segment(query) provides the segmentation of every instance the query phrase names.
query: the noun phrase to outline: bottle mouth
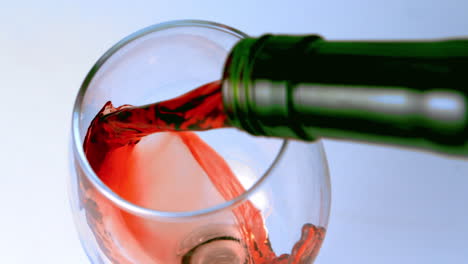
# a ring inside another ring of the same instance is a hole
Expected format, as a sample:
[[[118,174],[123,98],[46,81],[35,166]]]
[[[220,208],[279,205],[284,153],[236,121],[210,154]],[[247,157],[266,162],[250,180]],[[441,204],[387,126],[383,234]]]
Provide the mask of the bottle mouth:
[[[231,51],[225,63],[222,82],[222,94],[224,110],[227,113],[230,124],[235,127],[241,128],[253,135],[258,134],[252,119],[244,116],[249,113],[249,98],[251,98],[251,94],[249,92],[252,85],[250,76],[252,57],[254,56],[252,48],[257,41],[252,38],[245,38],[238,42]]]
[[[254,184],[243,193],[235,198],[217,205],[198,210],[175,212],[154,210],[137,205],[126,200],[110,189],[96,174],[91,167],[87,159],[83,149],[83,136],[80,130],[82,120],[81,117],[84,96],[94,76],[110,57],[122,48],[137,39],[154,32],[179,27],[198,27],[207,28],[223,32],[232,35],[241,39],[248,37],[246,34],[238,30],[222,24],[207,21],[197,20],[176,20],[150,26],[134,33],[121,40],[107,51],[95,64],[85,78],[76,98],[73,110],[72,121],[72,147],[74,156],[77,157],[77,164],[83,171],[85,176],[97,190],[99,192],[118,207],[136,216],[164,221],[177,222],[187,221],[187,219],[203,217],[230,208],[234,207],[253,195],[276,167],[287,148],[287,140],[284,139],[279,150],[271,164],[265,172],[258,178]]]

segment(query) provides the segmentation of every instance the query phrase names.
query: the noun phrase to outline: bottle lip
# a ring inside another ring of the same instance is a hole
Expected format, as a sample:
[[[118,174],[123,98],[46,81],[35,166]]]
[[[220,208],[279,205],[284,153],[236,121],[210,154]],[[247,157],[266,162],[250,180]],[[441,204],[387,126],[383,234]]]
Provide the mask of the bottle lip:
[[[236,206],[256,193],[262,184],[276,167],[287,148],[287,140],[283,140],[281,147],[271,165],[253,185],[238,197],[215,206],[205,208],[200,210],[181,212],[158,211],[139,206],[128,201],[122,198],[114,192],[105,184],[101,180],[92,169],[87,159],[82,146],[83,142],[81,138],[80,127],[80,114],[82,110],[84,95],[94,76],[99,69],[110,57],[124,46],[137,39],[154,32],[176,27],[182,27],[186,26],[193,27],[203,27],[222,31],[240,38],[246,38],[247,35],[238,30],[222,24],[207,21],[197,20],[176,20],[150,26],[136,32],[121,40],[107,51],[94,65],[86,77],[77,95],[73,109],[72,120],[72,130],[71,147],[79,167],[83,170],[85,176],[98,191],[117,206],[122,209],[135,215],[146,218],[155,219],[168,222],[186,221],[190,219],[207,216]]]
[[[257,123],[255,118],[250,118],[247,116],[250,112],[250,100],[252,100],[252,90],[253,84],[251,80],[252,67],[259,50],[263,44],[271,35],[267,34],[257,38],[245,38],[239,41],[234,47],[229,54],[224,67],[222,82],[222,96],[224,109],[232,126],[236,127],[248,132],[253,135],[263,135],[261,126]]]

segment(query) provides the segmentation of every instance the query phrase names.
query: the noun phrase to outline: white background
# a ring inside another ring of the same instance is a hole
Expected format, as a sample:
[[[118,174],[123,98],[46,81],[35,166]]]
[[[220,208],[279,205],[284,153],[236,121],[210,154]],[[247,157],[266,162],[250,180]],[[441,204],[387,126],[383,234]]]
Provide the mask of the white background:
[[[1,178],[0,191],[0,263],[88,263],[79,244],[68,207],[66,184],[68,173],[68,140],[72,105],[78,89],[86,73],[100,56],[118,40],[143,27],[168,20],[193,18],[216,21],[235,27],[251,35],[257,35],[268,32],[287,33],[318,33],[330,39],[435,38],[468,35],[468,2],[464,0],[334,0],[274,1],[270,0],[204,1],[157,0],[149,1],[2,1],[0,8],[0,137],[2,141],[0,149]],[[363,263],[468,263],[468,162],[422,153],[360,144],[326,141],[326,151],[329,157],[333,189],[332,211],[327,238],[316,264]]]

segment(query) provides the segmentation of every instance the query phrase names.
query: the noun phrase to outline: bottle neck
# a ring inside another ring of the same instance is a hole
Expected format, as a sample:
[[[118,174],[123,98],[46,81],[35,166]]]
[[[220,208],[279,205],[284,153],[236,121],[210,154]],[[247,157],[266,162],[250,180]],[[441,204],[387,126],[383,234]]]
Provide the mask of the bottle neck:
[[[468,155],[467,134],[468,117],[467,113],[468,83],[468,40],[400,42],[359,42],[327,41],[318,36],[280,36],[266,35],[259,38],[250,38],[240,41],[231,52],[226,64],[223,81],[223,103],[232,125],[255,135],[312,140],[325,137],[418,147],[454,154]]]

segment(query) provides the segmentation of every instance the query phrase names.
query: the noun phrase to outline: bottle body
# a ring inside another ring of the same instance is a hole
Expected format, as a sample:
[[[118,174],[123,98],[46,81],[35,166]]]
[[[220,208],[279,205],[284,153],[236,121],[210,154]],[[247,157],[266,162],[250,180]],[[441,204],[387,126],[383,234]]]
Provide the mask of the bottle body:
[[[468,40],[401,42],[357,42],[327,41],[318,36],[266,36],[242,40],[235,46],[227,60],[223,80],[223,103],[232,125],[256,135],[312,140],[322,137],[355,140],[420,148],[447,154],[468,155],[468,116],[467,112],[468,90]]]

